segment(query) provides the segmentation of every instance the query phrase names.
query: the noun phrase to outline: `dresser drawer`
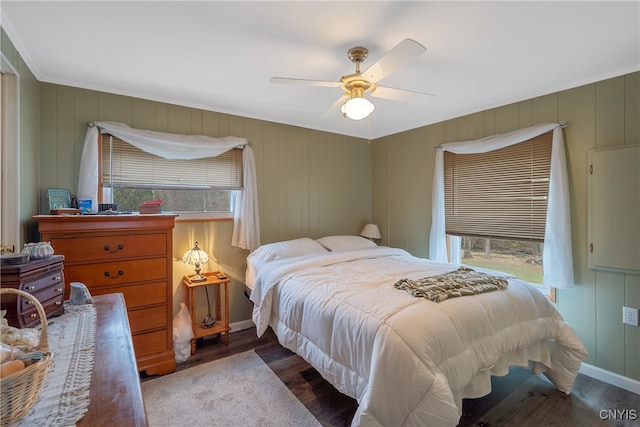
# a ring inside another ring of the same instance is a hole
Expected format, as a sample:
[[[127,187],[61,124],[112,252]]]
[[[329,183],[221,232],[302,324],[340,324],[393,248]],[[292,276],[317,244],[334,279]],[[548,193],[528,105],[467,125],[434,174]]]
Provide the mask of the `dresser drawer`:
[[[64,296],[64,285],[62,281],[59,281],[46,288],[42,288],[36,292],[29,292],[44,306],[46,301],[53,299],[56,299],[62,301]],[[35,304],[33,301],[20,297],[20,310],[23,311],[29,310],[33,306],[35,309]]]
[[[37,326],[41,321],[41,320],[37,312],[37,308],[32,304],[24,304],[26,308],[19,310],[19,324],[21,328],[29,328]],[[63,297],[63,293],[58,293],[50,299],[45,301],[41,301],[41,304],[48,318],[52,316],[64,314]],[[25,299],[21,298],[23,304]]]
[[[56,270],[38,279],[28,282],[21,284],[20,289],[31,294],[35,294],[46,288],[52,287],[57,285],[58,288],[62,288],[61,291],[65,290],[64,289],[64,284],[62,270]]]
[[[117,287],[99,288],[91,291],[92,295],[101,295],[111,293],[123,293],[127,308],[131,309],[149,305],[163,304],[167,302],[166,287],[166,282],[154,282],[156,283],[134,284]]]
[[[138,258],[145,257],[166,256],[166,249],[167,243],[165,234],[152,234],[134,235],[120,235],[85,237],[63,238],[52,238],[51,243],[56,253],[61,253],[65,255],[67,264],[77,262],[108,260],[128,258]]]
[[[82,265],[69,265],[65,267],[65,275],[68,282],[82,282],[91,290],[97,287],[118,286],[128,283],[151,281],[166,280],[167,274],[167,258],[153,258],[152,259],[121,261],[107,262]]]
[[[133,310],[129,310],[128,313],[131,329],[134,334],[142,331],[167,327],[167,319],[166,306],[155,307]]]
[[[156,353],[159,353],[167,350],[167,334],[170,333],[166,330],[162,330],[139,334],[133,333],[132,337],[136,356],[139,358]]]

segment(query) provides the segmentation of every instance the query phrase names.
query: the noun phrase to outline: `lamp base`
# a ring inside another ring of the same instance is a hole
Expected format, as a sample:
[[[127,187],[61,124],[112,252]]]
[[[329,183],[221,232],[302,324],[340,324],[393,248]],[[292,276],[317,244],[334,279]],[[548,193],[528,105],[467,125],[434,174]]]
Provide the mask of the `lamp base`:
[[[216,319],[214,319],[210,314],[206,316],[205,316],[202,323],[202,327],[205,328],[210,328],[216,323]]]
[[[207,279],[206,277],[199,274],[195,274],[195,275],[189,278],[191,282],[199,282],[206,281]]]

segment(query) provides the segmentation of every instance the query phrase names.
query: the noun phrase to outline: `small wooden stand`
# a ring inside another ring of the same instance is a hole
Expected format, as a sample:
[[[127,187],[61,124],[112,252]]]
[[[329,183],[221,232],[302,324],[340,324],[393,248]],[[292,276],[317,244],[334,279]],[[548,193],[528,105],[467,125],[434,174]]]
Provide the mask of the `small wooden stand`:
[[[43,307],[47,317],[58,316],[64,314],[64,305],[63,307],[65,285],[63,272],[64,268],[63,262],[65,257],[61,255],[54,255],[49,258],[36,260],[17,265],[3,266],[0,271],[0,288],[12,288],[24,291],[36,297]],[[4,295],[0,306],[2,310],[6,310],[5,318],[10,326],[21,328],[35,328],[41,320],[36,310],[36,306],[31,302],[15,295]]]
[[[190,281],[193,276],[183,276],[183,282],[186,292],[186,302],[189,308],[194,336],[191,341],[191,355],[195,354],[196,345],[197,339],[207,336],[218,334],[224,334],[225,338],[225,345],[228,345],[229,339],[229,320],[228,285],[231,281],[228,277],[224,279],[219,279],[216,275],[222,273],[221,271],[203,273],[202,275],[206,277],[207,281],[194,282]],[[216,322],[211,328],[204,328],[201,321],[195,320],[195,289],[203,286],[216,286],[216,305],[215,316]],[[220,285],[224,285],[224,317],[222,317],[221,310],[221,292]]]

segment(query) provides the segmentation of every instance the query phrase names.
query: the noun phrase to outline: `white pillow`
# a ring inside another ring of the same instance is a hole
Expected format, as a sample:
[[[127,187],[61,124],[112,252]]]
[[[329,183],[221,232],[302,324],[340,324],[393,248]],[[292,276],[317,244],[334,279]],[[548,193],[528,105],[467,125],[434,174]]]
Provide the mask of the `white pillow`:
[[[272,243],[263,245],[258,248],[249,255],[253,259],[258,259],[264,262],[304,255],[315,253],[325,253],[328,251],[317,242],[309,238],[301,238],[291,240]]]
[[[377,246],[377,244],[371,240],[365,238],[361,236],[353,235],[338,235],[334,236],[328,236],[315,240],[330,251],[335,251],[373,247]]]

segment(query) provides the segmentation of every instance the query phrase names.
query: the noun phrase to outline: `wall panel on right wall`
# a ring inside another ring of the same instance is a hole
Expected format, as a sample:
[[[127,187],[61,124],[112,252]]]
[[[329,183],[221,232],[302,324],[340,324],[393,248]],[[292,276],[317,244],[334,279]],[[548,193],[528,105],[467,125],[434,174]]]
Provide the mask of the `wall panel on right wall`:
[[[557,307],[567,322],[572,325],[583,341],[589,353],[586,363],[635,380],[640,380],[640,328],[622,324],[622,305],[640,308],[640,275],[597,271],[588,268],[588,203],[587,174],[588,152],[593,149],[640,143],[640,71],[622,76],[465,116],[413,130],[377,139],[372,142],[373,188],[373,221],[379,224],[385,238],[384,244],[405,248],[417,256],[428,257],[428,243],[431,220],[431,197],[434,163],[434,146],[447,142],[475,139],[514,130],[543,122],[567,121],[569,125],[564,130],[569,176],[575,285],[572,289],[557,291]],[[397,165],[413,165],[399,175]],[[416,158],[420,158],[421,168],[416,167]]]

